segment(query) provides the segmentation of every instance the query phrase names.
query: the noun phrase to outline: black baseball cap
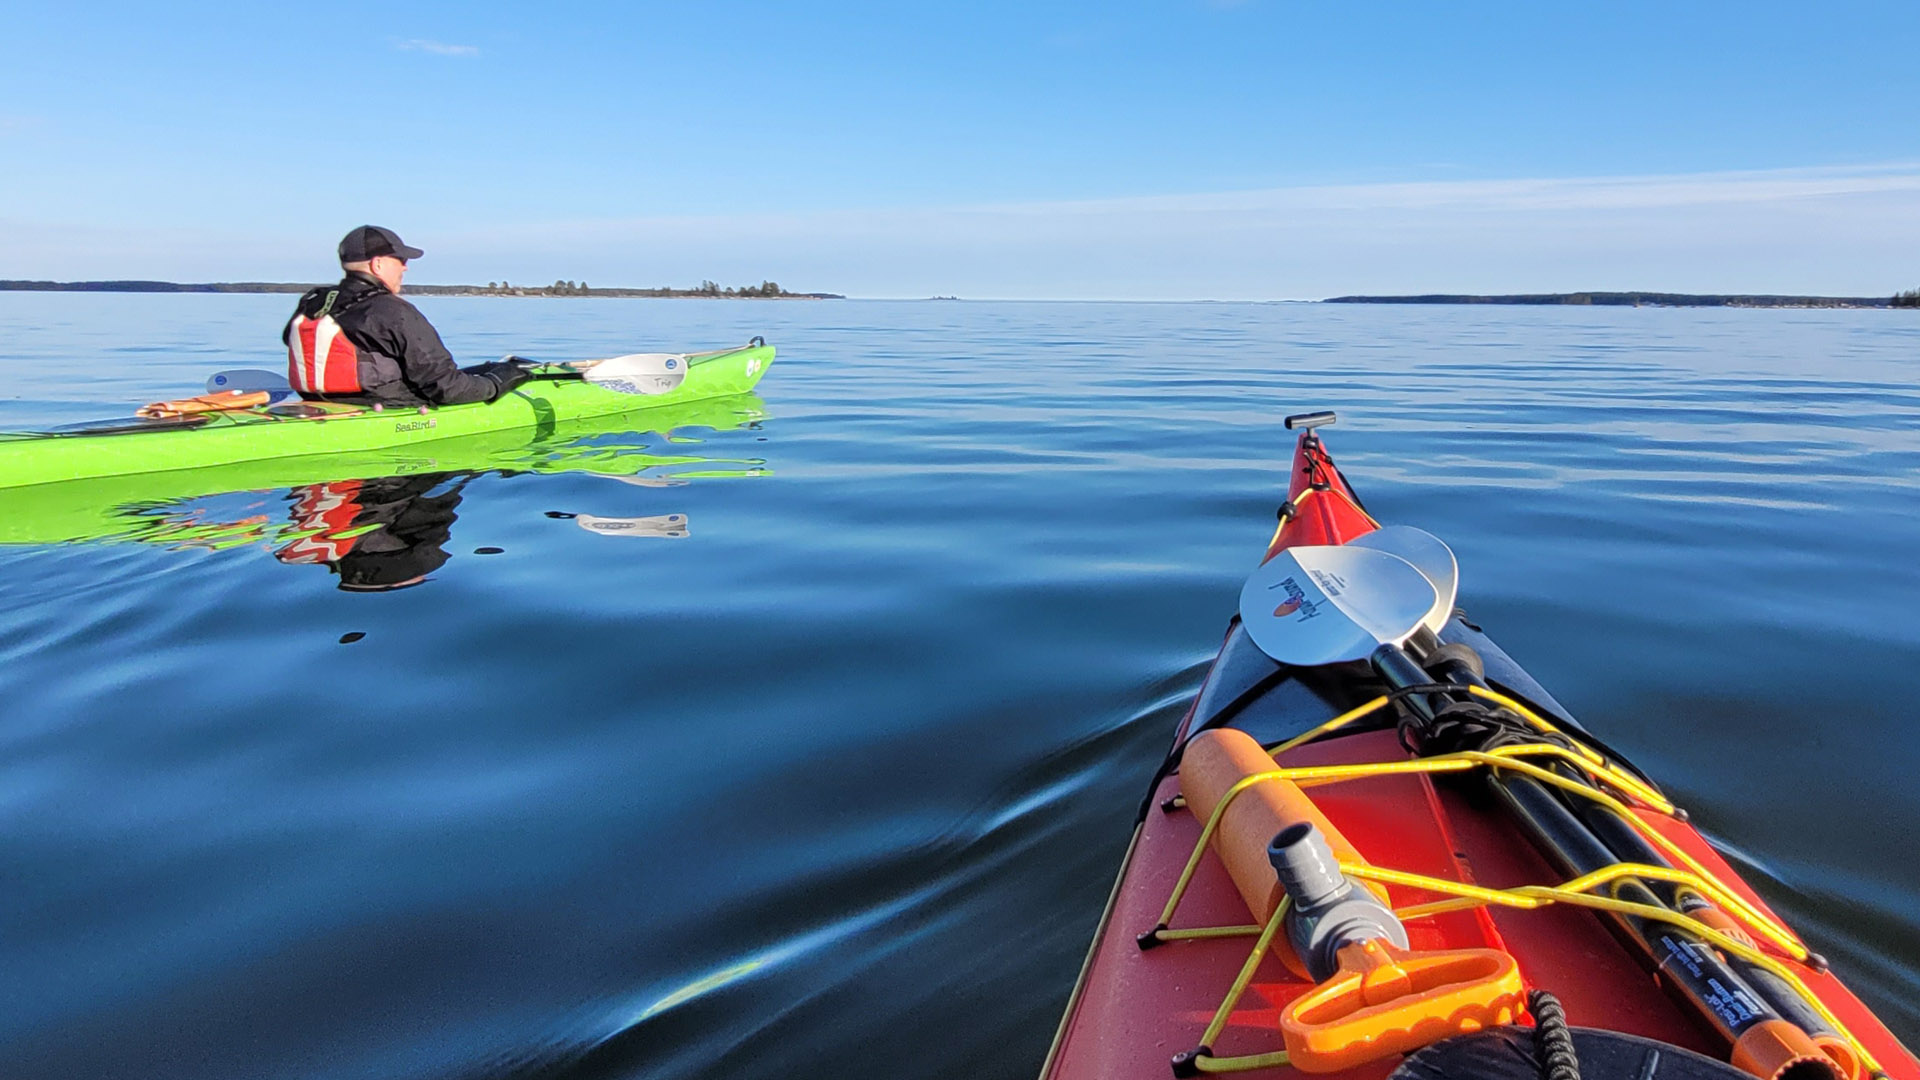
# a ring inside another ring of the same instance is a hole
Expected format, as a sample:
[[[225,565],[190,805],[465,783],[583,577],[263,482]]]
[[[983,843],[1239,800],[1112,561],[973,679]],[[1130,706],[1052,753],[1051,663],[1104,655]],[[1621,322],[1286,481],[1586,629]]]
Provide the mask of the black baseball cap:
[[[408,260],[420,257],[424,254],[422,250],[406,245],[394,231],[383,227],[364,225],[349,231],[337,247],[341,263],[366,261],[379,256],[390,256]]]

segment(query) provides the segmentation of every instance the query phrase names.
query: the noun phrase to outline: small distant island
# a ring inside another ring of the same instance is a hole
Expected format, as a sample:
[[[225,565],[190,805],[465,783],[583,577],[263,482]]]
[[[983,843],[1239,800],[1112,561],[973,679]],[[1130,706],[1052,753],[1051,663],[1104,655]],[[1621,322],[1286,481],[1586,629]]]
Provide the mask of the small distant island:
[[[791,299],[808,300],[845,299],[841,294],[814,292],[791,292],[768,280],[756,286],[723,287],[712,281],[704,281],[695,288],[591,288],[587,283],[562,280],[549,285],[515,285],[505,281],[476,285],[405,285],[406,294],[443,296],[587,297],[739,299]],[[47,281],[0,280],[0,291],[168,293],[304,293],[315,284],[260,282],[181,283],[139,280],[59,282]]]
[[[1343,296],[1326,299],[1326,303],[1417,304],[1456,305],[1539,305],[1782,308],[1881,308],[1920,307],[1920,288],[1888,297],[1839,297],[1737,294],[1690,294],[1647,292],[1591,292],[1548,294],[1481,295],[1432,294],[1401,296]]]

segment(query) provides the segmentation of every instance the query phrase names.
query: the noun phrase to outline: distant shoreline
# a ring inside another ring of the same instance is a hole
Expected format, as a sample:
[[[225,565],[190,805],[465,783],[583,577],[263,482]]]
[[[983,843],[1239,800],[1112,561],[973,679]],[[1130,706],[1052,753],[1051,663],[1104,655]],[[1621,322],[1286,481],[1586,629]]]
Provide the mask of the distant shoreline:
[[[551,286],[469,285],[406,285],[403,292],[416,295],[455,296],[570,297],[821,300],[845,298],[840,294],[815,292],[793,293],[774,286],[721,289],[709,283],[698,289],[591,288],[570,283],[557,283]],[[302,294],[320,283],[230,282],[194,283],[136,280],[58,282],[50,281],[0,280],[0,291],[161,293]]]
[[[1920,289],[1887,297],[1845,297],[1757,294],[1691,294],[1648,292],[1588,292],[1541,294],[1491,294],[1348,295],[1303,302],[1338,304],[1705,307],[1800,309],[1863,309],[1920,308]],[[429,296],[823,300],[844,300],[846,295],[822,292],[789,292],[768,281],[759,286],[724,289],[709,281],[694,289],[656,288],[597,288],[571,282],[557,282],[549,286],[515,286],[504,283],[481,285],[406,285],[406,294]],[[0,291],[152,293],[302,294],[317,285],[308,283],[262,282],[183,283],[147,280],[76,281],[72,282],[0,279]],[[933,301],[955,301],[959,297],[942,295],[926,298]]]
[[[1643,292],[1584,292],[1555,294],[1475,295],[1432,294],[1405,296],[1344,296],[1325,299],[1324,303],[1465,305],[1531,305],[1780,308],[1886,308],[1902,306],[1894,297],[1841,297],[1731,294],[1686,294]]]

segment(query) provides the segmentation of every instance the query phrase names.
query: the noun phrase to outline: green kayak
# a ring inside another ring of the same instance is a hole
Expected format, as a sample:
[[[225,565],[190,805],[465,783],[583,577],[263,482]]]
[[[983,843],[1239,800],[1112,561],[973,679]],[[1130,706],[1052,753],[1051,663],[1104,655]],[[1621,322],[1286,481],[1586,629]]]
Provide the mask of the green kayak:
[[[109,477],[127,477],[253,462],[273,462],[315,456],[406,450],[432,443],[493,433],[521,433],[521,441],[542,437],[566,422],[626,415],[749,392],[771,364],[776,350],[756,341],[746,347],[688,356],[685,379],[665,393],[637,397],[581,382],[536,378],[495,402],[427,408],[376,408],[339,404],[293,403],[172,420],[112,422],[65,431],[0,435],[0,491]],[[552,368],[541,373],[565,377],[566,369]],[[267,485],[300,482],[281,479]]]
[[[286,524],[260,517],[256,510],[206,505],[202,500],[238,492],[257,492],[366,479],[489,472],[598,475],[648,487],[699,478],[757,476],[764,472],[762,461],[721,458],[701,452],[696,429],[723,431],[751,425],[767,416],[763,400],[750,393],[658,404],[642,410],[561,420],[546,426],[492,431],[392,448],[301,455],[194,468],[86,478],[24,487],[0,487],[0,545],[29,545],[89,541],[218,548],[279,540]],[[620,436],[653,431],[667,437],[668,447],[642,446]]]

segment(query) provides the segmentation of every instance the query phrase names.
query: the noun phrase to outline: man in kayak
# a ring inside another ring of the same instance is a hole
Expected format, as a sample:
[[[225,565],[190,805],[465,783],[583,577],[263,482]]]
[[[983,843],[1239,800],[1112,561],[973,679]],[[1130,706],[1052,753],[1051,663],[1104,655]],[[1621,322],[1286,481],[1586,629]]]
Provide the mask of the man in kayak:
[[[408,261],[421,256],[423,250],[406,245],[392,229],[368,225],[353,229],[340,241],[338,252],[344,276],[337,285],[317,287],[302,296],[282,335],[289,351],[289,382],[304,398],[403,406],[459,404],[494,400],[528,380],[528,368],[514,361],[493,362],[464,370],[457,367],[433,326],[413,305],[399,297]]]

